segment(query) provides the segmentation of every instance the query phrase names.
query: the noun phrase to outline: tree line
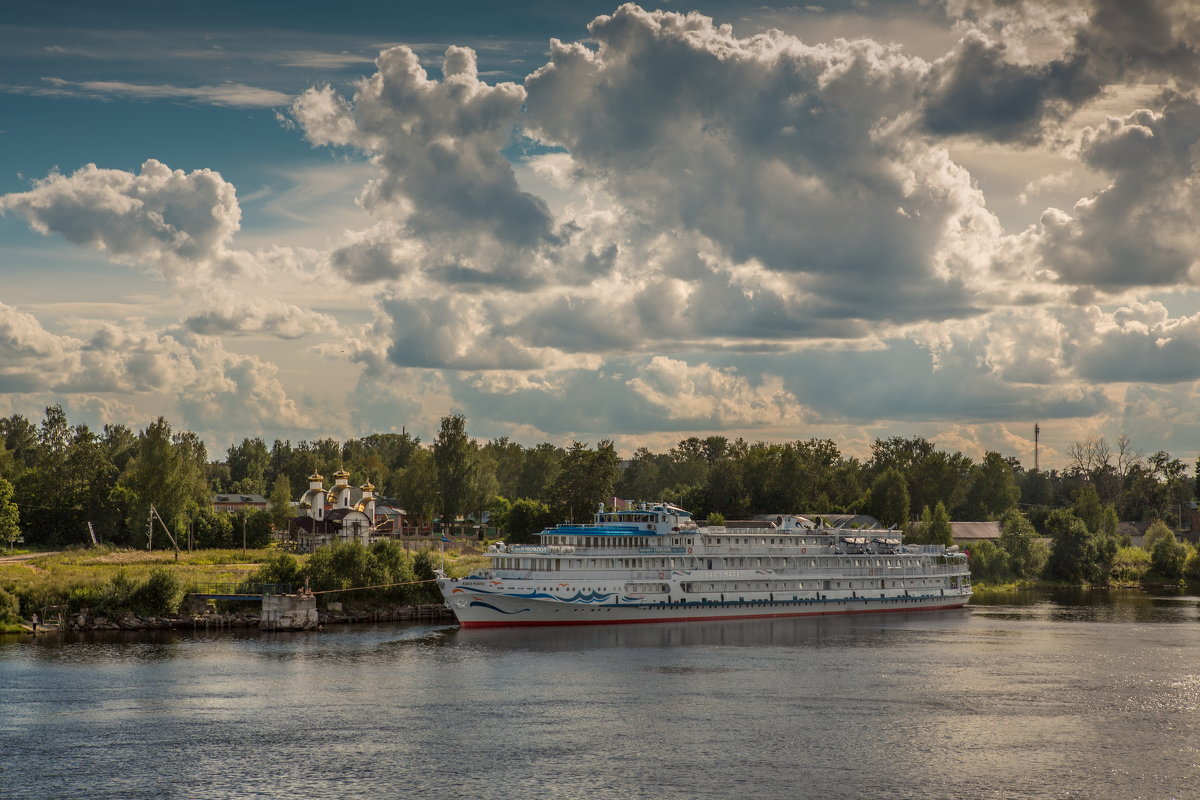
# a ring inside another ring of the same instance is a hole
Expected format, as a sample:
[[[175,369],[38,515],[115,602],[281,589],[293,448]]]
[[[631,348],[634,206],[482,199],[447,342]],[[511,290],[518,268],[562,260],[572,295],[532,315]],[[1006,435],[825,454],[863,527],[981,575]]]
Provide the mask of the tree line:
[[[234,546],[266,543],[273,528],[283,528],[311,474],[348,470],[352,484],[375,483],[377,496],[398,503],[418,524],[484,519],[517,541],[562,520],[589,521],[598,504],[613,496],[634,500],[668,500],[712,521],[773,513],[867,513],[889,526],[906,526],[914,537],[940,538],[941,520],[998,520],[1018,507],[1039,535],[1052,537],[1063,524],[1051,514],[1068,508],[1121,521],[1163,521],[1178,528],[1196,495],[1197,475],[1165,451],[1144,456],[1124,436],[1113,446],[1098,438],[1072,444],[1064,470],[1026,469],[1018,459],[990,451],[977,461],[920,437],[879,437],[865,460],[844,454],[829,438],[755,443],[720,436],[688,437],[662,453],[642,448],[622,462],[612,442],[522,445],[504,437],[483,441],[470,436],[463,415],[445,416],[432,443],[406,433],[382,433],[342,442],[331,438],[296,442],[248,437],[228,448],[222,459],[210,459],[202,439],[159,418],[138,432],[122,425],[106,425],[99,431],[69,422],[61,406],[51,406],[38,424],[18,414],[0,419],[0,537],[5,536],[5,509],[16,510],[20,532],[33,544],[58,545],[88,542],[89,526],[99,539],[116,545],[143,547],[150,536],[149,509],[152,504],[178,538],[188,535],[197,546]],[[234,517],[211,510],[213,493],[261,494],[270,498],[268,510]],[[1082,495],[1088,510],[1077,508]]]

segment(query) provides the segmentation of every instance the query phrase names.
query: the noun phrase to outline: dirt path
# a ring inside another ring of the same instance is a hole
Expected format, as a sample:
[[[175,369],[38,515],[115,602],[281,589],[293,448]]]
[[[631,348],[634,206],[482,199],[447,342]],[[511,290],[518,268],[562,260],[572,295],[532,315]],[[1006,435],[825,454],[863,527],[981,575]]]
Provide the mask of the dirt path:
[[[39,557],[57,554],[60,551],[43,552],[13,555],[8,555],[0,554],[0,564],[17,563],[26,562]]]

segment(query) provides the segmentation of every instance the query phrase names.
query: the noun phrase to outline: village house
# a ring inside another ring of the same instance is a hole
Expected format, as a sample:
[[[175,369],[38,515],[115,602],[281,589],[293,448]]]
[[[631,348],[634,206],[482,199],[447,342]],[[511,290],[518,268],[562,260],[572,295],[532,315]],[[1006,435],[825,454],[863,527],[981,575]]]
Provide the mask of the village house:
[[[270,502],[264,496],[256,494],[246,494],[229,493],[214,495],[213,510],[229,513],[236,513],[240,511],[249,511],[259,509],[266,510]]]

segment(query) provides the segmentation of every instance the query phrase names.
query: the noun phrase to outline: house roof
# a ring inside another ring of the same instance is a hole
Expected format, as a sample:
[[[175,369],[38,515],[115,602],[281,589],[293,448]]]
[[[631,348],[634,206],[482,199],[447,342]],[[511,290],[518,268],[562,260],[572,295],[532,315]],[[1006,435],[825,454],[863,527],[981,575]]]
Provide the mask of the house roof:
[[[959,540],[977,541],[982,540],[997,540],[1001,534],[1001,529],[999,521],[968,522],[961,522],[951,521],[952,539]]]
[[[346,517],[352,514],[357,514],[362,517],[366,517],[365,513],[355,508],[349,507],[340,507],[328,511],[325,516],[326,520],[333,522],[341,522]]]
[[[253,494],[241,494],[231,493],[229,494],[219,494],[215,495],[214,503],[251,504],[268,504],[267,498],[261,495]]]

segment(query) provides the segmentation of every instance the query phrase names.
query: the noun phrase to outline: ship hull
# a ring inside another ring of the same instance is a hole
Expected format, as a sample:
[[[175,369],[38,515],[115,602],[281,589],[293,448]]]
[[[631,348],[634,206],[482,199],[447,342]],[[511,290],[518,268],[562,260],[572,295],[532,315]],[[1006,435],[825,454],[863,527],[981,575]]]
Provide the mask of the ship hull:
[[[719,601],[714,600],[681,602],[638,602],[633,598],[590,593],[573,600],[549,597],[539,592],[501,592],[467,586],[448,580],[442,582],[443,595],[463,628],[478,628],[559,625],[587,625],[761,619],[856,614],[950,610],[963,607],[970,599],[970,592],[868,596],[817,596],[792,599],[754,599]]]

